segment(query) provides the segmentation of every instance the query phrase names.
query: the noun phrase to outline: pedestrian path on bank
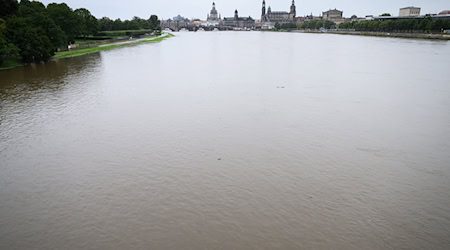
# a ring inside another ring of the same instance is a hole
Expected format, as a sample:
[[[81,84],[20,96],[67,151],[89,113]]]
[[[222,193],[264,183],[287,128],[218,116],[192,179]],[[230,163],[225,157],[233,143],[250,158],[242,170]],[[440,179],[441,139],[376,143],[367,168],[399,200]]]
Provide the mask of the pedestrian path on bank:
[[[124,45],[138,43],[144,41],[154,41],[152,40],[163,38],[168,36],[169,34],[170,33],[165,33],[160,36],[153,37],[149,38],[146,38],[132,39],[128,41],[117,42],[115,43],[104,44],[97,47],[106,47],[114,45]]]
[[[131,40],[123,42],[111,43],[102,45],[95,47],[83,49],[68,51],[61,52],[57,52],[53,59],[58,59],[74,57],[104,51],[125,47],[137,45],[147,43],[153,43],[162,41],[175,35],[169,33],[165,33],[161,35],[161,36]]]

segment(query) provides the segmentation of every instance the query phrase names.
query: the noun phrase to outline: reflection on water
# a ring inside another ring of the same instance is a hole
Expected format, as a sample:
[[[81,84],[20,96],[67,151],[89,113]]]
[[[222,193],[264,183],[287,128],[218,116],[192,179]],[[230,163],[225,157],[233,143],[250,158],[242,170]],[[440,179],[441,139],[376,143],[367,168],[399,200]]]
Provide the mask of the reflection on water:
[[[182,33],[161,43],[138,46],[0,72],[0,249],[366,249],[445,249],[449,247],[450,219],[450,112],[450,87],[445,73],[449,65],[450,44],[445,42],[328,35],[248,32],[207,32],[203,33]]]
[[[93,91],[93,87],[88,85],[87,79],[95,77],[101,64],[101,57],[98,53],[84,57],[78,57],[67,60],[52,61],[45,64],[30,65],[12,70],[1,72],[0,101],[1,99],[0,112],[0,123],[3,127],[0,131],[0,140],[7,143],[7,139],[16,139],[10,135],[27,133],[28,125],[33,125],[34,118],[45,116],[49,119],[54,119],[62,112],[66,111],[70,106],[80,101],[82,96],[74,94],[88,93]],[[41,106],[44,101],[46,103],[45,107]],[[10,123],[15,120],[18,123]],[[11,133],[13,130],[18,130],[14,133]]]

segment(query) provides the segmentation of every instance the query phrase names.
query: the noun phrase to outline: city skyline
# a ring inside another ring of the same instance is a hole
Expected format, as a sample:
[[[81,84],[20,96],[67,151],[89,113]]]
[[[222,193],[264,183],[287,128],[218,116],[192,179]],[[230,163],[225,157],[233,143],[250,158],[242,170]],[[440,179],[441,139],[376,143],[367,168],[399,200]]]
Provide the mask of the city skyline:
[[[92,1],[86,0],[41,0],[45,5],[54,2],[64,2],[73,8],[88,8],[97,19],[106,16],[112,18],[130,19],[134,16],[138,16],[142,18],[146,18],[152,14],[157,14],[160,18],[165,19],[172,18],[178,14],[187,18],[196,18],[205,19],[211,8],[211,4],[215,1],[218,12],[224,16],[231,16],[237,8],[241,16],[251,16],[259,20],[261,13],[261,6],[262,0],[249,0],[245,1],[231,0],[224,1],[198,0],[194,2],[189,2],[178,0],[167,1],[147,0],[131,0],[125,1],[111,0],[107,1],[103,0]],[[376,2],[367,0],[360,1],[356,4],[350,0],[340,0],[339,2],[328,0],[317,2],[312,1],[296,0],[297,10],[297,16],[304,16],[310,14],[319,15],[324,11],[335,8],[344,11],[344,16],[349,17],[352,15],[362,16],[369,15],[380,15],[383,13],[388,13],[397,16],[400,8],[408,6],[416,6],[422,8],[422,14],[437,13],[450,7],[445,0],[435,0],[431,1],[421,0],[398,0],[394,1],[382,0]],[[288,10],[292,0],[267,0],[266,3],[274,10]]]

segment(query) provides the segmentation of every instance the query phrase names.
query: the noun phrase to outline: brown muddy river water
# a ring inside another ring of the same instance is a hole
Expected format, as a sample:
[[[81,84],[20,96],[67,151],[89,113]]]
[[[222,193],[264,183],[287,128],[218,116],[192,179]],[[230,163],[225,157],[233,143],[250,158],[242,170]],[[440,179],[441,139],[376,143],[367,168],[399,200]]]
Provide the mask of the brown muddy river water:
[[[326,249],[450,249],[450,42],[313,34],[243,32],[205,32],[201,33],[177,33],[175,37],[157,44],[147,44],[0,72],[0,249]]]

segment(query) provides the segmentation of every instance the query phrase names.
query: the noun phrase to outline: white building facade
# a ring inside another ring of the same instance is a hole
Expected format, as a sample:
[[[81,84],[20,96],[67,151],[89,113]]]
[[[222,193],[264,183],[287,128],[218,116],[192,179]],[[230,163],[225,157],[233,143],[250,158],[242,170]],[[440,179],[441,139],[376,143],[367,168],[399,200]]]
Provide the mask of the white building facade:
[[[401,8],[399,14],[400,17],[409,17],[420,16],[420,14],[421,8],[417,7],[404,7],[406,8]]]

